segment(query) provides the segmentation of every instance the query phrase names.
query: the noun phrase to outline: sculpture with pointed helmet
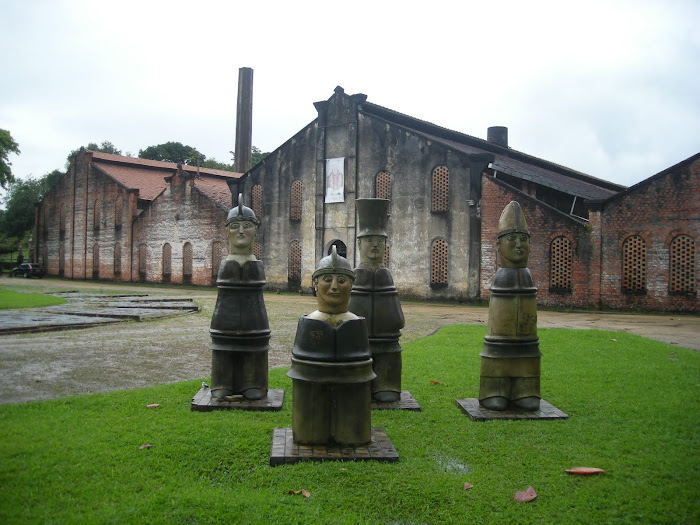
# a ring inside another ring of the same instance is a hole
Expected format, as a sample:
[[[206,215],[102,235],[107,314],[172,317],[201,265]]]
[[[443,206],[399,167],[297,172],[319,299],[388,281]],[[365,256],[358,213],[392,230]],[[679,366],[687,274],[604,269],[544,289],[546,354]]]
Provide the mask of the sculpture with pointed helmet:
[[[266,283],[263,265],[253,254],[253,245],[259,223],[253,211],[242,204],[242,195],[238,194],[238,205],[231,209],[226,220],[227,233],[229,244],[229,255],[221,264],[217,276],[218,295],[210,327],[211,342],[209,346],[212,353],[211,392],[213,398],[222,401],[230,400],[234,396],[241,396],[247,400],[257,400],[266,397],[268,392],[268,358],[270,331],[263,295],[263,288]]]
[[[538,410],[540,403],[540,354],[537,333],[537,307],[536,288],[527,265],[530,247],[530,233],[521,207],[518,202],[512,201],[504,208],[498,224],[497,245],[499,264],[490,292],[488,325],[481,357],[479,403],[486,408],[500,411],[512,408],[526,410]]]
[[[367,320],[370,348],[373,359],[373,369],[377,377],[372,383],[372,398],[378,402],[397,402],[401,396],[402,349],[398,342],[405,322],[397,291],[391,273],[384,263],[387,235],[387,221],[390,201],[386,199],[369,198],[355,200],[358,217],[358,247],[360,255],[360,263],[355,270],[356,278],[352,288],[349,310]]]

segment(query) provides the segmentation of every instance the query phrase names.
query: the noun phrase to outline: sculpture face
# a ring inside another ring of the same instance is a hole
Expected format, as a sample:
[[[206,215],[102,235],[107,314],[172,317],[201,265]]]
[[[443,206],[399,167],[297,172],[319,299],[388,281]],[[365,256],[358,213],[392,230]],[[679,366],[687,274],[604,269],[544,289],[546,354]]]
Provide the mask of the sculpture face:
[[[317,278],[316,283],[318,310],[325,313],[336,314],[347,312],[348,305],[352,288],[352,279],[346,275],[342,274],[322,274]]]
[[[386,238],[379,235],[367,235],[359,238],[360,260],[364,263],[382,263],[383,261],[386,247]]]
[[[229,224],[228,228],[229,250],[231,254],[244,255],[252,253],[252,246],[257,231],[257,227],[254,223],[247,221],[236,221]]]
[[[525,268],[528,262],[530,245],[529,244],[529,235],[524,233],[513,232],[498,238],[497,244],[498,246],[498,251],[501,255],[502,259],[502,266],[508,268]]]

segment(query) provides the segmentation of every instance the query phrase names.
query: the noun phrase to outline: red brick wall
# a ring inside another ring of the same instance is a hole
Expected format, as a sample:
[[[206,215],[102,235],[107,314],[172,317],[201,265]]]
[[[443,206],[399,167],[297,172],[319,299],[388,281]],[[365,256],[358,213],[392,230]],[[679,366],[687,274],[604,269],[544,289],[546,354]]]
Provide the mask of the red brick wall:
[[[538,290],[538,303],[546,306],[579,307],[596,307],[595,294],[591,294],[589,283],[596,268],[596,253],[595,246],[591,241],[590,227],[580,221],[570,217],[501,182],[497,179],[484,175],[482,179],[482,203],[481,208],[482,230],[481,283],[482,298],[488,299],[493,278],[497,269],[496,250],[496,237],[498,229],[498,221],[503,210],[508,203],[515,200],[521,205],[531,234],[530,247],[529,267]],[[570,240],[573,255],[572,286],[570,293],[556,293],[550,290],[550,251],[552,239],[562,235]]]
[[[700,274],[700,258],[698,251],[700,244],[700,156],[680,164],[631,188],[624,193],[605,203],[601,213],[602,231],[602,265],[601,306],[612,308],[637,309],[664,311],[700,311],[697,293],[692,296],[670,295],[668,291],[669,271],[669,246],[674,237],[679,234],[689,235],[695,240],[696,254],[696,289],[698,285],[697,279]],[[622,269],[622,245],[629,235],[638,235],[644,239],[647,252],[647,293],[640,295],[625,294],[621,289]]]

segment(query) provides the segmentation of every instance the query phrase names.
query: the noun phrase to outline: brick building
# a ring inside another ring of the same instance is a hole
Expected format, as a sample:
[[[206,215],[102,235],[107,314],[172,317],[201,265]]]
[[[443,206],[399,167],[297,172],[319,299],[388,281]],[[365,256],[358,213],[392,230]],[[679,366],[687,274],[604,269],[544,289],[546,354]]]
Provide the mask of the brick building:
[[[316,262],[334,246],[357,265],[355,198],[381,197],[391,199],[386,262],[402,296],[430,300],[476,301],[486,299],[496,267],[495,235],[500,212],[511,199],[521,202],[532,234],[530,265],[542,305],[587,308],[625,308],[700,312],[698,297],[700,218],[700,153],[628,189],[509,148],[506,127],[489,128],[486,140],[452,131],[368,102],[365,95],[347,95],[339,86],[328,100],[314,103],[319,116],[243,175],[203,169],[197,177],[194,168],[88,152],[82,153],[60,185],[37,207],[36,261],[44,262],[50,274],[73,278],[119,279],[129,281],[210,283],[226,247],[224,221],[232,196],[240,193],[262,221],[256,241],[256,255],[264,261],[269,289],[309,291]],[[122,215],[118,227],[114,209],[119,198]]]
[[[231,204],[231,195],[227,182],[241,176],[236,173],[141,159],[81,150],[62,179],[35,208],[34,258],[46,268],[48,274],[73,279],[100,279],[126,281],[188,283],[208,286],[214,282],[219,263],[228,252],[224,223]]]

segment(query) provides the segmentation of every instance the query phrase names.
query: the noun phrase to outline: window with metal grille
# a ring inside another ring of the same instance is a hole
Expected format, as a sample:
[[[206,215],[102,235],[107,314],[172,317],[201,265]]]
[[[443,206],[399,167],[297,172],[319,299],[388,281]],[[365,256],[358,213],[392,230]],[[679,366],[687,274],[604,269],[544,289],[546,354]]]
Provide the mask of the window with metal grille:
[[[261,185],[257,184],[252,187],[251,194],[251,208],[255,214],[257,219],[260,220],[262,219],[262,189]]]
[[[290,195],[290,220],[295,221],[300,221],[302,217],[302,182],[299,180],[295,180],[291,182]]]
[[[121,273],[121,245],[117,242],[114,247],[114,275],[118,277]]]
[[[385,267],[389,268],[390,260],[390,247],[388,242],[386,242],[385,245],[385,251],[383,261],[383,263]]]
[[[100,228],[101,214],[101,206],[99,200],[95,200],[94,204],[93,215],[93,226],[94,230],[99,230]]]
[[[93,246],[92,253],[93,265],[92,269],[93,275],[93,279],[99,279],[99,271],[100,263],[99,259],[100,251],[99,246],[96,242]]]
[[[139,244],[138,253],[138,261],[139,275],[139,279],[143,281],[146,279],[147,265],[147,249],[146,244]]]
[[[564,237],[557,237],[551,242],[550,255],[550,288],[554,290],[571,290],[572,286],[572,253],[571,244],[568,238]]]
[[[171,277],[172,269],[172,249],[170,243],[164,243],[162,250],[162,277],[164,281],[170,281]]]
[[[114,223],[115,229],[120,229],[122,225],[122,197],[117,197],[115,205],[115,214]]]
[[[448,243],[443,239],[436,239],[432,242],[431,249],[430,284],[435,287],[446,286],[448,283]]]
[[[632,293],[646,293],[646,287],[647,269],[646,264],[646,248],[645,241],[639,236],[634,235],[625,240],[623,245],[622,276],[622,288],[623,292]]]
[[[444,212],[449,211],[449,174],[447,166],[438,166],[433,170],[432,177],[431,206],[431,212]]]
[[[222,253],[222,243],[219,241],[212,241],[211,264],[211,275],[213,280],[215,281],[218,275],[219,268],[222,260],[223,260]]]
[[[193,249],[191,243],[187,242],[183,245],[183,280],[187,281],[191,280],[192,276],[193,266]]]
[[[696,284],[696,266],[695,243],[693,238],[687,235],[678,235],[672,240],[670,248],[670,265],[669,292],[672,294],[691,294],[696,293],[697,289]]]
[[[301,282],[301,249],[300,244],[297,240],[293,240],[290,244],[289,249],[288,272],[288,281]]]
[[[261,247],[260,243],[256,241],[253,245],[253,255],[254,255],[256,259],[261,260]]]

